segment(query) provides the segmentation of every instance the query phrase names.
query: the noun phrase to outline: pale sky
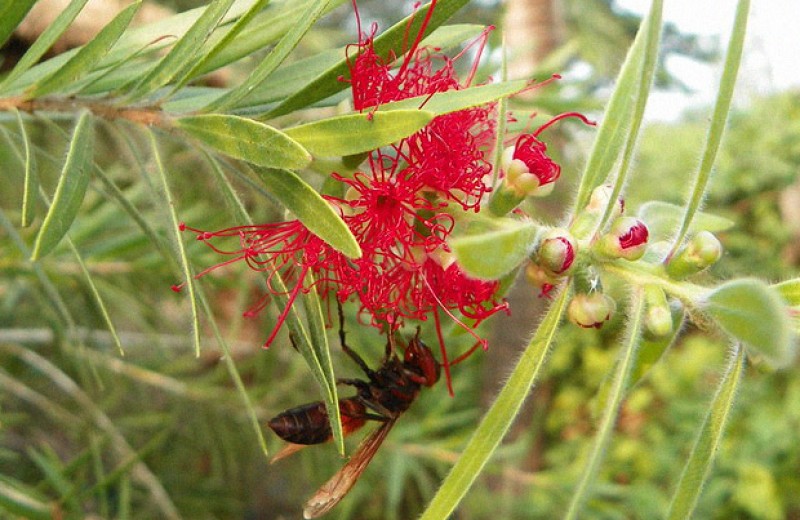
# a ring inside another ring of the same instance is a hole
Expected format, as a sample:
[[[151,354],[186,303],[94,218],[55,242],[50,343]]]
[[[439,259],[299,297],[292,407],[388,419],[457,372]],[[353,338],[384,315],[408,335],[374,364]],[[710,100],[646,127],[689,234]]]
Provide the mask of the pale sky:
[[[800,0],[753,0],[751,4],[747,38],[738,79],[735,102],[741,104],[754,96],[793,88],[800,90]],[[675,119],[683,109],[712,104],[721,69],[721,63],[710,66],[700,65],[687,59],[673,58],[667,64],[671,72],[697,92],[686,95],[675,93],[655,93],[648,104],[648,119]],[[672,22],[682,31],[720,39],[723,54],[730,34],[737,2],[733,0],[664,0],[664,20]],[[622,8],[641,14],[649,8],[650,2],[646,0],[619,0],[615,3]]]

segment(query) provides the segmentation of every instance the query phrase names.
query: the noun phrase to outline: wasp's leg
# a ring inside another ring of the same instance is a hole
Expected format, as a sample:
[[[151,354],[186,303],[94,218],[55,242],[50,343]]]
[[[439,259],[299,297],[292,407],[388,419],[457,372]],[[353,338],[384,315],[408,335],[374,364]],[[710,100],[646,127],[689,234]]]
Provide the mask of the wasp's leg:
[[[344,328],[344,322],[345,322],[341,303],[337,298],[337,305],[339,317],[339,333],[341,348],[364,372],[367,376],[372,377],[373,372],[362,358],[346,344],[346,334]]]

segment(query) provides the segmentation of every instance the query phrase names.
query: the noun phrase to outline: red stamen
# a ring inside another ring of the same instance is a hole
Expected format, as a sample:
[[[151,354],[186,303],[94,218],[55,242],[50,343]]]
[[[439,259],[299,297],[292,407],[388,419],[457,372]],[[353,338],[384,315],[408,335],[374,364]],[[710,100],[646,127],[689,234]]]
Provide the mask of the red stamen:
[[[441,364],[444,370],[448,392],[451,397],[454,397],[454,393],[450,371],[450,364],[448,361],[447,352],[442,332],[438,309],[434,307],[434,313],[435,328],[442,358],[442,362]]]
[[[590,120],[583,115],[579,113],[575,112],[569,112],[557,115],[541,126],[533,133],[534,137],[538,137],[542,132],[555,123],[561,120],[566,118],[573,117],[580,119],[584,124],[591,126],[596,126],[596,122]]]

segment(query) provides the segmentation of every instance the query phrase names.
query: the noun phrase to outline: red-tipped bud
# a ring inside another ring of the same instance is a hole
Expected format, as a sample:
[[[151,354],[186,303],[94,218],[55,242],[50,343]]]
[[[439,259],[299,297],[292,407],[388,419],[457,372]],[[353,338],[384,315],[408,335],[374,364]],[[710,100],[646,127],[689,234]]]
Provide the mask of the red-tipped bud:
[[[613,299],[603,293],[597,292],[593,292],[589,294],[580,293],[574,296],[567,309],[567,315],[571,322],[583,328],[601,328],[604,322],[609,320],[617,307]]]
[[[546,296],[554,288],[557,281],[539,264],[532,262],[527,265],[525,273],[527,281],[532,285],[540,290],[540,296]]]
[[[683,247],[667,266],[667,271],[673,278],[681,278],[695,274],[704,270],[718,261],[722,254],[722,246],[718,239],[710,232],[706,231],[701,231],[692,237],[684,248]]]
[[[571,268],[574,262],[577,248],[575,240],[567,230],[563,229],[553,229],[542,241],[537,252],[537,259],[539,264],[552,275],[559,276],[565,275]]]
[[[621,217],[614,222],[608,234],[603,236],[596,246],[597,251],[604,255],[611,258],[622,258],[633,261],[642,257],[646,249],[649,233],[645,224],[639,219],[632,217]]]

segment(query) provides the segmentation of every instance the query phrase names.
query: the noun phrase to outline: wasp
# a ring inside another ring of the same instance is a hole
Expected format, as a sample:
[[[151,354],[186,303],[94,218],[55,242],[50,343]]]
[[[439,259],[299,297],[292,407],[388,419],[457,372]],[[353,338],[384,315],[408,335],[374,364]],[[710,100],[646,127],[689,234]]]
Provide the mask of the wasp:
[[[342,349],[364,372],[366,379],[338,379],[337,383],[354,387],[356,393],[352,396],[340,399],[338,403],[344,435],[348,435],[363,427],[368,420],[380,423],[360,444],[348,462],[315,492],[304,506],[304,517],[308,519],[321,516],[338,504],[354,485],[372,459],[399,417],[410,407],[423,387],[431,387],[439,380],[441,367],[430,349],[419,339],[419,328],[404,350],[402,359],[397,355],[393,339],[390,333],[381,365],[376,370],[371,369],[362,358],[346,344],[343,314],[339,306],[340,325],[339,333]],[[270,420],[268,426],[281,438],[290,443],[273,458],[273,462],[306,446],[323,443],[330,440],[332,436],[328,414],[323,401],[318,401],[287,410]]]

